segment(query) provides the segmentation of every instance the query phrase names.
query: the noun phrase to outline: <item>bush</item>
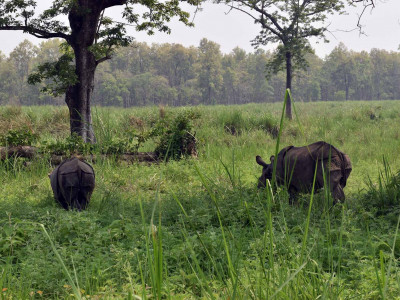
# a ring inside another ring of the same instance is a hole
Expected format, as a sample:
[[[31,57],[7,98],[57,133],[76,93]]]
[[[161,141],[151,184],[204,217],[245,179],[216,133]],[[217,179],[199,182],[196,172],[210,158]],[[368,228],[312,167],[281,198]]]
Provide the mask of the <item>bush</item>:
[[[64,140],[59,140],[55,142],[51,143],[44,141],[42,146],[41,151],[45,153],[50,153],[58,155],[69,155],[73,153],[80,154],[87,154],[92,152],[94,148],[94,145],[88,143],[84,143],[81,137],[75,134],[71,135]]]
[[[73,153],[78,154],[90,154],[94,152],[99,152],[103,154],[115,154],[132,153],[136,153],[140,144],[138,143],[137,139],[133,138],[117,138],[113,139],[101,144],[95,144],[95,145],[83,142],[82,138],[75,134],[65,139],[50,143],[44,140],[41,151],[45,153],[50,153],[58,155],[69,155]]]
[[[27,128],[23,128],[23,129],[12,130],[8,131],[5,135],[1,136],[0,137],[0,144],[4,146],[30,146],[37,140],[38,136],[37,134],[33,133],[33,131]]]
[[[257,130],[261,130],[266,132],[270,134],[274,138],[278,136],[279,128],[277,122],[271,115],[264,115],[260,118],[245,118],[240,111],[236,111],[231,114],[223,115],[221,119],[222,119],[222,123],[226,132],[236,136],[241,135],[244,131]]]
[[[363,198],[363,207],[375,210],[378,215],[383,214],[389,213],[394,210],[395,207],[399,208],[400,204],[400,171],[395,174],[391,171],[390,166],[386,159],[384,157],[383,162],[384,166],[384,170],[379,173],[378,179],[378,183],[373,183],[370,177],[367,183],[368,188],[367,192]]]
[[[197,155],[195,134],[191,132],[193,127],[192,120],[198,119],[200,114],[190,111],[179,114],[175,119],[170,121],[166,118],[162,119],[156,127],[160,130],[158,132],[161,136],[155,151],[159,158],[166,159],[179,159],[185,156],[193,155]]]
[[[272,116],[266,115],[267,116],[263,116],[261,119],[255,120],[252,122],[254,127],[260,130],[262,130],[270,134],[273,138],[277,138],[279,131],[279,129],[278,124],[276,120],[274,120]]]
[[[106,143],[99,145],[101,153],[106,154],[114,154],[133,153],[137,153],[139,148],[140,144],[138,141],[133,138],[124,138],[126,139],[116,138],[118,139],[113,139],[111,140]]]
[[[239,135],[248,127],[241,113],[242,112],[237,111],[232,114],[227,116],[227,117],[223,122],[224,127],[225,131],[233,135]]]

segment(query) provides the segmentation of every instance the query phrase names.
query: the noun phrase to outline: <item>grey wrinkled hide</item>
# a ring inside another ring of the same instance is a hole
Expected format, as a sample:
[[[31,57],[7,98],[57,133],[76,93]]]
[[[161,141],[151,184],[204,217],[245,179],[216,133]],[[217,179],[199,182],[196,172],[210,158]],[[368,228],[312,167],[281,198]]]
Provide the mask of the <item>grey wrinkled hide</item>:
[[[352,168],[349,156],[345,154],[333,146],[323,141],[320,141],[307,146],[299,147],[290,146],[283,149],[279,152],[276,161],[276,182],[280,185],[285,185],[288,189],[291,203],[295,202],[296,194],[300,192],[310,192],[312,188],[316,164],[317,164],[315,188],[315,191],[324,187],[324,174],[328,185],[335,202],[346,200],[343,188],[345,187]],[[263,171],[258,183],[258,188],[266,186],[266,179],[272,179],[274,161],[276,157],[272,156],[270,165],[263,161],[261,157],[257,155],[256,162],[263,167]]]
[[[91,195],[95,186],[95,174],[92,166],[85,162],[81,161],[77,158],[72,158],[63,161],[49,176],[55,199],[63,208],[67,210],[71,209],[82,210],[86,209],[89,203]]]

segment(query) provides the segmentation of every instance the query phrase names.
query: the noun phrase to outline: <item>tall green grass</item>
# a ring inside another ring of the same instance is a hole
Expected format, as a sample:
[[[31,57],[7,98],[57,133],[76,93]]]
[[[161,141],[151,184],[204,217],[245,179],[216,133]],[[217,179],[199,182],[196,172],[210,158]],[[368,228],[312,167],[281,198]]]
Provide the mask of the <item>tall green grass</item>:
[[[199,143],[199,158],[151,165],[127,163],[100,158],[95,165],[97,185],[88,210],[80,213],[63,211],[54,203],[47,175],[53,168],[45,158],[30,162],[19,158],[0,163],[0,290],[2,299],[69,299],[82,297],[88,299],[347,299],[395,299],[400,291],[399,269],[400,240],[398,236],[399,218],[397,202],[389,202],[397,189],[396,178],[400,163],[395,155],[399,149],[396,123],[400,118],[400,106],[397,102],[345,103],[296,103],[298,121],[288,122],[281,116],[282,104],[205,107],[196,108],[202,115],[195,123]],[[287,192],[284,187],[273,191],[272,184],[263,190],[257,190],[256,183],[261,171],[255,161],[255,155],[267,156],[290,144],[301,145],[324,139],[350,155],[354,167],[345,190],[348,201],[343,205],[332,206],[328,189],[320,193],[300,196],[298,206],[289,206]],[[98,108],[104,127],[98,138],[110,138],[121,133],[130,117],[141,118],[149,128],[158,117],[158,108],[145,108],[126,110]],[[53,108],[42,115],[37,108],[23,108],[16,113],[23,121],[29,114],[35,121],[34,125],[42,140],[52,135],[41,123],[45,114],[47,120],[53,120]],[[224,120],[235,114],[242,116],[244,130],[239,135],[232,135],[223,128]],[[274,136],[255,124],[261,124],[266,116],[280,126],[279,134]],[[167,108],[167,112],[174,114],[189,108]],[[370,119],[370,111],[376,111],[379,105],[379,118]]]

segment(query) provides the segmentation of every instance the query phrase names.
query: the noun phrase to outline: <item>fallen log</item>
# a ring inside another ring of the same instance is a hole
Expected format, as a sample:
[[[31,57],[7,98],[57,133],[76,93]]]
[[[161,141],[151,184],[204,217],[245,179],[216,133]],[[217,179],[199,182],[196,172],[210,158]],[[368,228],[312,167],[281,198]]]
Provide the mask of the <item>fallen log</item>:
[[[153,152],[137,152],[139,153],[123,154],[120,155],[116,154],[84,155],[74,155],[81,159],[90,162],[96,163],[99,158],[103,159],[107,159],[113,158],[113,159],[125,161],[133,163],[134,162],[141,162],[156,163],[159,161],[157,155]],[[65,159],[69,158],[69,156],[63,155],[59,155],[51,154],[51,164],[56,165],[60,164]]]
[[[154,152],[140,152],[136,153],[114,154],[85,155],[76,155],[87,161],[95,162],[99,158],[105,159],[110,158],[114,158],[117,160],[121,160],[129,162],[140,162],[157,163],[159,160],[157,154]],[[33,158],[43,156],[39,152],[38,148],[30,146],[15,146],[11,147],[0,147],[0,160],[4,160],[10,157],[18,157],[31,159]],[[75,155],[72,155],[70,156],[64,155],[51,154],[50,160],[51,164],[56,165],[60,164],[63,160],[68,158]]]
[[[29,146],[14,146],[10,147],[0,147],[0,160],[4,160],[9,157],[19,157],[30,158],[30,159],[35,157],[38,151],[39,150],[35,147]]]

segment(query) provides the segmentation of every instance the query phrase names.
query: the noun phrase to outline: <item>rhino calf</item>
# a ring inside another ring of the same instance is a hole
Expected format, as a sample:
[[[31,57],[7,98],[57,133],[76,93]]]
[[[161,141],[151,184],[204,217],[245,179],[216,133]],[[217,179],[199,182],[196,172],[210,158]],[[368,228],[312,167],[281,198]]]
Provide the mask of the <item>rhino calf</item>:
[[[63,208],[67,210],[71,209],[82,210],[86,209],[87,205],[89,204],[90,198],[95,186],[95,174],[91,165],[78,159],[75,157],[63,161],[49,176],[54,196],[57,202],[60,203]]]
[[[276,159],[276,174],[275,178],[278,185],[286,185],[290,196],[289,201],[292,204],[295,200],[297,192],[311,192],[312,188],[315,169],[317,163],[315,191],[324,187],[324,174],[335,203],[345,200],[345,195],[343,189],[345,187],[352,168],[349,156],[345,154],[333,146],[323,141],[320,141],[309,145],[301,147],[288,146],[280,151]],[[266,186],[266,179],[272,179],[275,156],[270,156],[271,163],[267,164],[260,156],[256,156],[256,162],[263,167],[262,174],[259,178],[258,188]]]

